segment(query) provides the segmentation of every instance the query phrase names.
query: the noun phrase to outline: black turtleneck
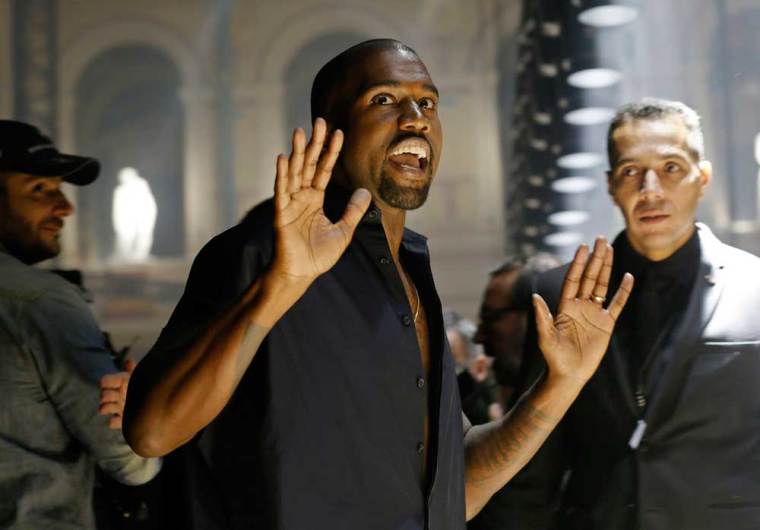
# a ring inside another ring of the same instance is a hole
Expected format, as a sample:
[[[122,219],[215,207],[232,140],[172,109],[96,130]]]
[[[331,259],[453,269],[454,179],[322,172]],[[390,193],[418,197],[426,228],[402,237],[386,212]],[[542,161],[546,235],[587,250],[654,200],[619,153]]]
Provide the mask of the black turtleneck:
[[[699,268],[700,256],[699,238],[696,229],[687,242],[666,259],[659,261],[651,261],[634,250],[624,232],[617,237],[614,246],[619,269],[632,273],[635,279],[635,285],[620,321],[618,335],[629,362],[629,366],[634,385],[648,380],[650,367],[660,344],[669,340],[669,335],[684,311]]]

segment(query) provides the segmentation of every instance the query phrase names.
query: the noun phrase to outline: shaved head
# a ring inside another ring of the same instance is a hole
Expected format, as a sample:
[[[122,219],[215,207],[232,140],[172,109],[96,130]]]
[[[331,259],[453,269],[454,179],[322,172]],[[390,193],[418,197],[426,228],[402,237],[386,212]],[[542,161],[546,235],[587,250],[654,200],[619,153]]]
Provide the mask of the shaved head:
[[[357,44],[342,52],[326,63],[315,76],[311,92],[311,111],[312,121],[318,117],[324,117],[328,122],[332,122],[339,118],[336,114],[335,109],[341,108],[341,95],[346,92],[339,90],[351,77],[355,66],[368,56],[385,51],[394,50],[417,56],[417,54],[413,49],[401,42],[393,39],[372,39]]]

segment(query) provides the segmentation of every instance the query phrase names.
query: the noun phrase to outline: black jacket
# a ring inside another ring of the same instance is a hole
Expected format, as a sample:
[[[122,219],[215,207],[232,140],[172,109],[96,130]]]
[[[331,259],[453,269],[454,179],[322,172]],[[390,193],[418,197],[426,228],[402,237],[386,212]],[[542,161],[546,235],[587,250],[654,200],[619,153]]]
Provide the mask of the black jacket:
[[[592,530],[642,529],[647,530],[731,530],[760,528],[760,272],[760,258],[723,244],[704,225],[698,225],[701,253],[700,268],[686,308],[668,340],[656,356],[662,361],[658,386],[642,415],[636,402],[625,359],[614,334],[611,345],[598,370],[550,438],[527,467],[487,505],[477,528]],[[565,268],[549,272],[539,279],[538,290],[552,307],[556,307]],[[544,367],[533,330],[529,338],[524,383],[530,383]],[[647,423],[638,444],[632,438],[639,421]],[[614,267],[612,294],[624,271]]]

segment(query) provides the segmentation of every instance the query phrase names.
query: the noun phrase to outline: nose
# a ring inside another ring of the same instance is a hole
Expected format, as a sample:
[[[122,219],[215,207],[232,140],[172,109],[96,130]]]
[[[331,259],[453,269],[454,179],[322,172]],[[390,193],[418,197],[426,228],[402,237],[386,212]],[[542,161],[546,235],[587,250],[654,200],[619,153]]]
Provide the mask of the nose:
[[[407,98],[402,104],[402,111],[399,120],[399,125],[402,130],[413,132],[428,132],[430,128],[430,124],[428,119],[419,107],[418,103],[411,98]]]
[[[70,215],[74,213],[75,209],[74,205],[72,204],[61,190],[57,190],[54,199],[54,214],[61,217],[65,217]]]
[[[663,190],[659,177],[654,169],[649,169],[645,172],[641,187],[640,193],[646,197],[657,198],[661,197]]]

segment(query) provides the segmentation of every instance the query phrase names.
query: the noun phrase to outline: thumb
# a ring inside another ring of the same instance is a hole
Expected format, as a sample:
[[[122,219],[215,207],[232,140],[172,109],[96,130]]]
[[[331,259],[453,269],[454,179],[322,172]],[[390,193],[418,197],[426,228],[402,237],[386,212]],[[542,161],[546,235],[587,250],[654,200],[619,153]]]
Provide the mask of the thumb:
[[[359,188],[352,194],[342,218],[338,223],[350,238],[367,210],[371,201],[371,194],[366,188]]]

